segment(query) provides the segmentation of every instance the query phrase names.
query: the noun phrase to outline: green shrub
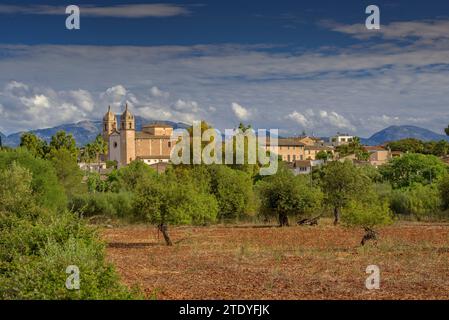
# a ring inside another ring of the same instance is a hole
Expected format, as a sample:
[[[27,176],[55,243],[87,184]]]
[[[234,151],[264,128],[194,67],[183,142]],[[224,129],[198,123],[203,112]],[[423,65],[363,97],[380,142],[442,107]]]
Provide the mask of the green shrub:
[[[392,192],[392,196],[390,200],[390,207],[394,213],[399,214],[412,215],[419,220],[420,220],[426,217],[436,216],[440,213],[443,206],[443,202],[440,191],[436,185],[430,185],[414,184],[408,188],[395,190]]]
[[[391,195],[390,202],[390,207],[392,211],[396,214],[400,214],[407,215],[411,214],[410,209],[410,201],[409,196],[407,192],[399,189],[400,190],[394,190]]]
[[[96,193],[92,193],[77,195],[72,198],[68,206],[75,212],[85,217],[90,217],[100,215],[110,217],[134,219],[133,200],[133,193],[127,192],[122,192],[116,193],[112,192]]]
[[[435,185],[428,185],[424,186],[419,184],[412,187],[408,192],[410,204],[410,213],[414,215],[418,220],[420,220],[425,217],[434,216],[438,214],[442,207],[442,203],[438,189]]]
[[[211,175],[211,192],[215,197],[217,201],[219,210],[219,218],[228,220],[231,219],[241,218],[245,215],[248,214],[254,201],[251,176],[247,173],[240,170],[236,170],[224,165],[216,165],[209,168]]]
[[[376,201],[369,203],[364,202],[355,200],[351,200],[348,205],[342,211],[342,220],[344,224],[351,226],[358,226],[372,228],[376,226],[379,226],[391,224],[393,222],[392,215],[387,202]]]
[[[445,210],[449,209],[449,175],[447,175],[440,181],[438,186],[443,207]]]
[[[28,169],[32,175],[31,187],[34,194],[39,205],[49,209],[55,209],[62,210],[66,208],[67,200],[64,189],[58,180],[55,170],[49,161],[35,157],[24,148],[17,148],[19,149],[3,150],[0,151],[0,170],[6,170],[15,162],[24,168]]]
[[[94,230],[86,225],[72,213],[64,211],[53,211],[41,206],[39,202],[40,193],[35,192],[32,185],[33,178],[30,171],[13,162],[6,170],[0,170],[0,299],[124,299],[138,297],[130,293],[127,288],[121,285],[112,265],[106,262],[104,254],[104,245]],[[67,277],[66,268],[71,265],[77,265],[80,270],[80,290],[68,290],[65,285]]]

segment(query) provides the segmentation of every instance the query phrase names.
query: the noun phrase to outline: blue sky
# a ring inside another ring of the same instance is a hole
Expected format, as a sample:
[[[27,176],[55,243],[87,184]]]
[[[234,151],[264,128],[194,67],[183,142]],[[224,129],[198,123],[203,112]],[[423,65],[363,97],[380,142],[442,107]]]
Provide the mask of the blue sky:
[[[135,0],[129,1],[74,1],[1,1],[0,9],[0,132],[7,133],[45,127],[87,119],[99,119],[110,104],[117,113],[126,101],[135,113],[148,118],[189,122],[199,119],[205,119],[221,129],[234,127],[241,121],[262,128],[279,128],[284,135],[305,132],[328,136],[338,131],[367,136],[389,125],[413,124],[441,132],[449,121],[449,3],[445,1],[192,1],[151,2]],[[364,29],[365,9],[368,4],[377,4],[381,11],[381,31]],[[81,8],[81,30],[65,29],[65,5],[76,4]]]

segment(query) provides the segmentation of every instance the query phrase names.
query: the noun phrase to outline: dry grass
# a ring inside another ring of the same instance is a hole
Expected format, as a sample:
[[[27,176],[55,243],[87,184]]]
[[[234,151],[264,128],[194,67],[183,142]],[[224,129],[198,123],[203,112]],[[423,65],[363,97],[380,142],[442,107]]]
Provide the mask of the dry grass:
[[[215,226],[211,227],[180,227],[171,229],[171,235],[176,244],[172,247],[165,247],[162,236],[149,226],[129,226],[103,230],[104,239],[108,242],[108,258],[115,264],[125,283],[130,285],[138,284],[149,298],[162,299],[449,299],[449,225],[437,224],[400,223],[394,226],[379,229],[381,240],[376,244],[372,243],[362,248],[358,246],[363,234],[362,230],[333,227],[326,222],[318,227],[260,228]],[[366,267],[372,264],[379,265],[381,272],[381,290],[368,291],[365,287]]]

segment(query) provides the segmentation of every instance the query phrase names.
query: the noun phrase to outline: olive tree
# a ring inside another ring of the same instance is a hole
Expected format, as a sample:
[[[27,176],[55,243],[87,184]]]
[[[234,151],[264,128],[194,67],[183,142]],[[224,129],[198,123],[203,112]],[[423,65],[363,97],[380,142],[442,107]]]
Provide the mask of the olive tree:
[[[370,179],[365,175],[349,161],[342,162],[338,161],[334,161],[329,163],[323,170],[321,181],[322,189],[325,195],[325,203],[333,209],[334,217],[334,224],[337,225],[340,219],[341,209],[349,205],[350,201],[359,195],[364,192],[368,183],[370,183]]]
[[[218,209],[217,203],[213,195],[198,191],[193,184],[187,181],[185,183],[177,181],[176,177],[172,174],[164,174],[154,176],[150,179],[145,179],[139,182],[136,189],[136,195],[135,208],[140,214],[145,215],[150,222],[157,225],[159,231],[163,234],[166,244],[171,246],[173,243],[168,233],[168,225],[189,224],[203,224],[214,221],[217,215]]]
[[[342,211],[342,220],[345,225],[350,226],[359,226],[365,229],[365,233],[361,241],[362,246],[369,240],[377,240],[377,233],[374,229],[374,227],[378,226],[391,224],[393,222],[391,210],[387,201],[381,201],[374,189],[372,184],[364,189],[364,194],[359,198],[350,200]]]
[[[294,175],[290,170],[283,166],[281,166],[275,175],[265,177],[256,184],[256,192],[260,202],[260,212],[264,217],[277,216],[280,227],[289,226],[288,215],[302,214],[320,207],[322,196],[320,190],[312,186],[308,182],[309,180],[303,177]]]

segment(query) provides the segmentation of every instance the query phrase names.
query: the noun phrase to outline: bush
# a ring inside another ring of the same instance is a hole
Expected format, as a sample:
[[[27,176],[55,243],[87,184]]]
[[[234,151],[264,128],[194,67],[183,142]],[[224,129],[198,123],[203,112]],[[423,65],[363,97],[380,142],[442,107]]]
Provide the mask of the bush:
[[[33,178],[29,170],[21,167],[16,163],[12,163],[7,169],[0,172],[0,299],[123,299],[135,297],[126,288],[119,283],[118,278],[111,264],[107,263],[104,256],[104,246],[94,230],[88,227],[72,213],[64,211],[57,212],[39,206],[39,201],[40,194],[34,191],[32,187]],[[80,270],[80,290],[67,290],[65,283],[68,276],[65,271],[69,265],[77,265]]]
[[[438,186],[443,207],[445,210],[449,209],[449,175],[447,175],[440,181]]]
[[[401,214],[412,215],[419,220],[424,219],[422,218],[438,215],[443,206],[443,203],[439,189],[436,185],[429,185],[413,184],[410,188],[395,190],[392,192],[392,196],[390,202],[390,207],[394,213]]]
[[[36,196],[36,200],[38,204],[46,208],[51,209],[64,210],[67,204],[67,200],[64,189],[58,181],[55,170],[50,162],[40,158],[36,158],[25,149],[19,148],[17,149],[0,151],[0,170],[6,170],[15,162],[22,167],[28,169],[32,175],[31,185],[33,194]]]
[[[118,184],[123,190],[128,191],[134,191],[139,182],[146,179],[150,179],[158,174],[155,170],[143,162],[138,160],[132,162],[127,166],[120,168],[117,172]]]
[[[90,217],[100,215],[109,217],[120,218],[134,219],[133,201],[133,193],[127,192],[121,192],[117,193],[109,192],[103,193],[93,193],[78,195],[74,196],[70,201],[69,208],[80,215],[86,217]]]
[[[435,185],[428,185],[424,186],[419,184],[414,186],[407,192],[409,196],[410,209],[410,213],[414,215],[418,220],[420,220],[425,217],[437,215],[441,209],[442,203],[438,189]]]
[[[342,219],[343,223],[349,226],[358,226],[372,228],[375,226],[391,224],[393,222],[391,212],[386,201],[383,203],[379,201],[375,201],[374,203],[369,203],[353,200],[351,200],[347,207],[342,210]]]
[[[211,175],[211,192],[215,197],[217,201],[219,210],[219,218],[228,220],[231,219],[241,218],[245,215],[248,214],[254,201],[254,197],[252,187],[252,180],[249,174],[240,170],[236,170],[224,165],[216,165],[209,168]]]
[[[392,211],[396,214],[402,214],[407,215],[411,214],[410,209],[410,201],[409,196],[407,192],[403,190],[394,190],[391,195],[390,203],[390,207]]]

